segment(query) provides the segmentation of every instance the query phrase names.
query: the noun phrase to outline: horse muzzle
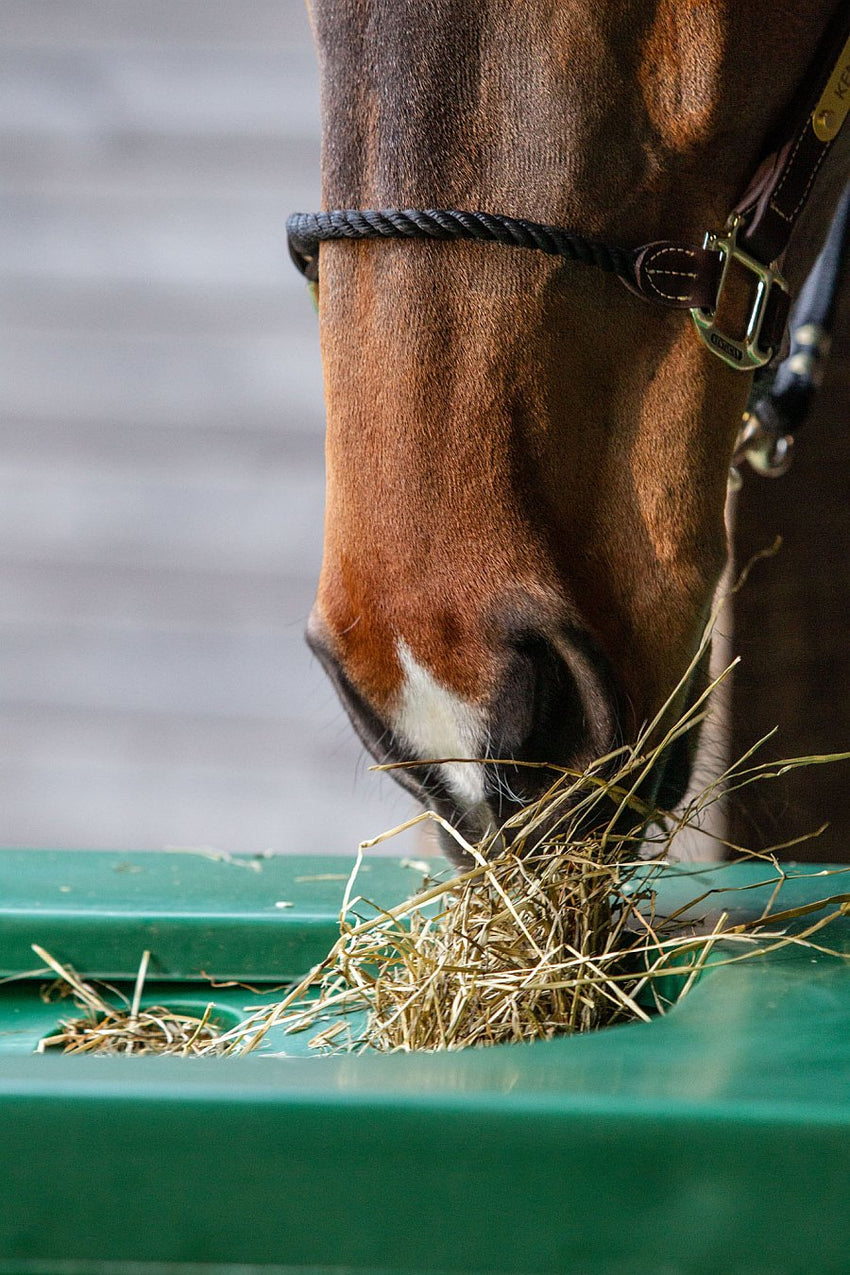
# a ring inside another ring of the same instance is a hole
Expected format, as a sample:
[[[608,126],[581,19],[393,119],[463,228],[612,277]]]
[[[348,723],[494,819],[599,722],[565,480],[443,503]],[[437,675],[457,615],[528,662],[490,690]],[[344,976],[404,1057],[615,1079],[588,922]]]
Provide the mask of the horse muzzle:
[[[394,778],[424,804],[436,810],[472,843],[496,832],[506,820],[540,797],[556,779],[558,766],[580,770],[614,747],[622,734],[619,700],[603,657],[586,634],[572,627],[547,634],[528,630],[505,635],[500,645],[495,690],[483,701],[467,701],[437,681],[400,641],[401,679],[392,703],[378,710],[355,685],[337,651],[337,644],[320,619],[313,618],[308,629],[307,641],[331,679],[361,741],[379,764],[391,765]],[[451,858],[462,858],[456,842],[447,837],[443,846]]]

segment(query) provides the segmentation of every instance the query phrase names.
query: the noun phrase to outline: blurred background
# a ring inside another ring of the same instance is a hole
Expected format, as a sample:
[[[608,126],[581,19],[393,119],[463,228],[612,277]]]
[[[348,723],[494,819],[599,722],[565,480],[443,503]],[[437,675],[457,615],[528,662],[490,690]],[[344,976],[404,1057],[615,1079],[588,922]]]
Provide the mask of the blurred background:
[[[302,640],[320,562],[323,512],[323,404],[316,319],[305,287],[288,259],[283,224],[289,211],[319,207],[319,116],[315,59],[303,0],[0,0],[0,672],[0,844],[70,847],[160,848],[167,845],[211,846],[229,851],[343,852],[412,813],[410,800],[387,777],[371,775],[336,698]]]

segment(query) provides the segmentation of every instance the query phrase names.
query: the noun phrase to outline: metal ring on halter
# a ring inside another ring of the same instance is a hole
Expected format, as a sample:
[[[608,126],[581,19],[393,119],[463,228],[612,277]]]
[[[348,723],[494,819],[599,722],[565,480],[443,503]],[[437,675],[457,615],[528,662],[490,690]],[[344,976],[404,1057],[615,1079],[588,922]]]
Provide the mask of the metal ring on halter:
[[[783,432],[777,424],[761,417],[754,412],[747,412],[744,416],[732,464],[737,468],[745,459],[760,476],[774,478],[781,477],[789,469],[793,459],[794,438]]]

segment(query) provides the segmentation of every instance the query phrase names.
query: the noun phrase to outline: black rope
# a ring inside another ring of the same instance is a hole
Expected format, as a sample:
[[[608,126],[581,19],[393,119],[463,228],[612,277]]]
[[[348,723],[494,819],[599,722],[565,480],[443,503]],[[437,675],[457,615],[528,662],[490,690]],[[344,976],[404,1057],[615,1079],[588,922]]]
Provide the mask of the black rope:
[[[532,249],[591,265],[629,280],[634,278],[634,251],[608,245],[562,228],[495,214],[452,210],[391,209],[387,210],[337,210],[312,214],[295,213],[286,220],[290,252],[295,263],[306,277],[314,281],[318,278],[319,242],[330,240],[375,238],[390,238],[446,240],[466,239]]]

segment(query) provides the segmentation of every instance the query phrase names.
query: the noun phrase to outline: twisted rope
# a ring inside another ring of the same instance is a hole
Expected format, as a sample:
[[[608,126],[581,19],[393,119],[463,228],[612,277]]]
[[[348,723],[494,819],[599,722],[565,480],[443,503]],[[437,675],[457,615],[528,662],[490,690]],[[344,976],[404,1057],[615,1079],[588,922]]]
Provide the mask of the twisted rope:
[[[391,209],[387,210],[338,210],[316,213],[295,213],[288,218],[286,226],[291,256],[301,272],[314,281],[317,277],[319,242],[329,240],[376,238],[423,238],[437,240],[467,239],[537,250],[590,265],[630,280],[634,277],[634,252],[594,240],[562,228],[495,214],[452,210]]]

